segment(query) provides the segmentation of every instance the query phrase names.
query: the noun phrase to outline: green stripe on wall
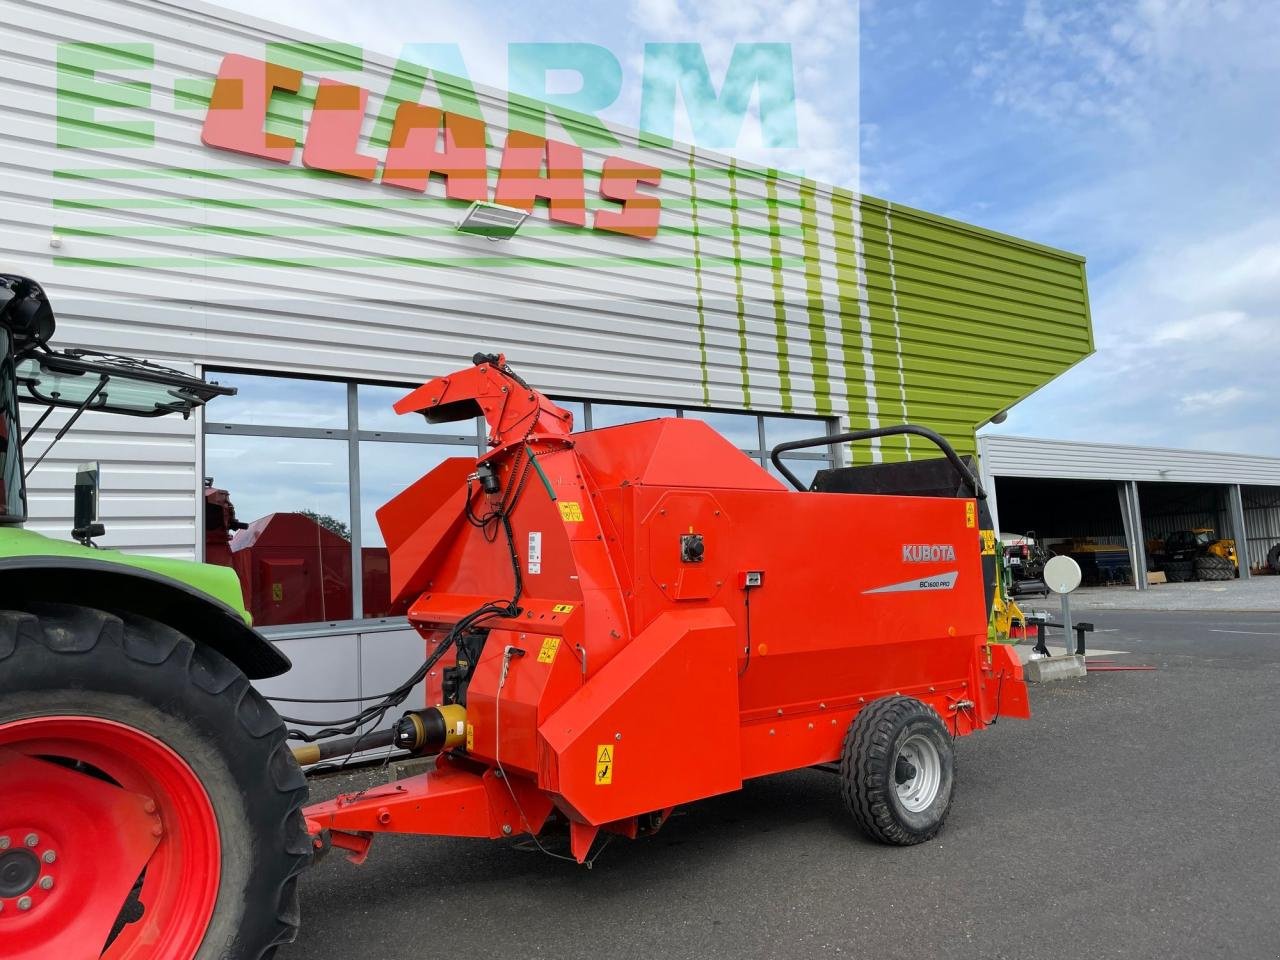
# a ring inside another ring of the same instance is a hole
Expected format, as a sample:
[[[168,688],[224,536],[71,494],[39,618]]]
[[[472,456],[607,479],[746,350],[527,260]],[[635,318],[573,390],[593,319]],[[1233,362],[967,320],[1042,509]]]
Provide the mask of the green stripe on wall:
[[[701,385],[704,405],[710,405],[708,366],[706,344],[706,320],[703,281],[703,269],[698,211],[698,201],[696,177],[695,152],[691,146],[689,156],[690,214],[692,227],[694,279],[697,310],[697,321],[700,361]]]
[[[739,213],[737,205],[737,180],[736,175],[737,165],[735,160],[731,160],[729,171],[729,188],[731,205],[732,245],[732,254],[734,262],[735,300],[739,342],[740,377],[744,408],[751,409],[750,379],[743,276],[743,264]]]
[[[769,222],[770,248],[772,265],[771,271],[775,328],[775,337],[780,385],[781,409],[786,412],[793,411],[788,337],[781,238],[785,231],[781,228],[778,210],[776,171],[770,171],[771,175],[766,181]]]
[[[815,182],[806,178],[800,187],[802,203],[802,223],[804,242],[804,267],[809,339],[813,373],[814,409],[819,415],[830,416],[833,409],[831,398],[830,371],[826,341],[825,314],[822,294],[821,265],[822,252],[816,217]]]

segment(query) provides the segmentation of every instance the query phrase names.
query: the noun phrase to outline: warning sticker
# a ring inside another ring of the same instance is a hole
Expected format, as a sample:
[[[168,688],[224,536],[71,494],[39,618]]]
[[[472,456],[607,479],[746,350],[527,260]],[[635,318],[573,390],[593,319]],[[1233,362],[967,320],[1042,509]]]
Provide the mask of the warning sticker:
[[[580,503],[572,501],[559,501],[558,503],[560,512],[563,520],[567,522],[583,522],[584,518]]]
[[[549,664],[553,663],[561,641],[560,637],[546,637],[542,643],[540,651],[537,659],[539,663]]]
[[[615,747],[609,744],[602,744],[597,748],[595,780],[595,785],[609,785],[612,781]]]
[[[474,726],[467,722],[465,730],[465,745],[467,750],[470,751],[474,749]]]
[[[966,503],[966,526],[972,528],[976,526],[976,503],[971,501]]]
[[[994,555],[996,552],[996,535],[994,530],[980,530],[982,541],[982,556]]]
[[[557,604],[552,607],[552,613],[563,614],[571,613],[574,609],[574,605],[570,604]]]

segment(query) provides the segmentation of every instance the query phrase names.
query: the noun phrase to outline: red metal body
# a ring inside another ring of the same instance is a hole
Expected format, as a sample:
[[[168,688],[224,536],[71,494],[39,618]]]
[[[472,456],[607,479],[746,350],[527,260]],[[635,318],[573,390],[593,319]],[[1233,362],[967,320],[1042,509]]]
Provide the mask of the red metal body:
[[[477,403],[490,425],[490,463],[505,488],[524,448],[534,451],[551,490],[532,478],[510,516],[524,585],[519,616],[483,622],[488,634],[466,691],[467,745],[442,756],[435,772],[379,790],[314,806],[307,812],[312,831],[405,832],[493,837],[540,830],[553,810],[569,821],[574,855],[581,861],[600,827],[634,836],[675,806],[736,789],[749,778],[837,760],[852,717],[869,701],[898,692],[930,703],[957,736],[970,733],[1000,716],[1029,716],[1021,667],[1009,648],[987,644],[988,622],[974,500],[792,492],[699,419],[661,419],[571,435],[569,415],[489,362],[427,384],[396,405],[399,412],[440,409],[465,413]],[[443,463],[382,509],[378,516],[391,556],[391,594],[410,601],[408,616],[432,650],[460,618],[487,602],[512,597],[513,573],[504,536],[493,540],[466,518],[467,496],[478,515],[489,498],[466,482],[477,461],[457,458]],[[428,677],[428,703],[442,702],[442,668],[454,660],[451,652]],[[693,561],[681,549],[686,535],[701,535],[704,553]]]

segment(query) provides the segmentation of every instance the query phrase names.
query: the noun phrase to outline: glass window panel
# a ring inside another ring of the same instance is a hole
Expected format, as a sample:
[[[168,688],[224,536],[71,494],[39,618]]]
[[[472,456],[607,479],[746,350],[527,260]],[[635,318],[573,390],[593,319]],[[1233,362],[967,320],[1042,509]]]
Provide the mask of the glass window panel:
[[[210,423],[233,423],[258,426],[335,429],[345,429],[347,425],[347,389],[345,383],[211,371],[205,379],[239,389],[235,396],[218,398],[208,406],[206,416]]]
[[[728,413],[686,408],[683,413],[686,418],[703,420],[737,447],[750,451],[759,449],[758,417],[753,414]]]
[[[361,441],[360,446],[361,551],[363,571],[364,617],[384,617],[390,614],[388,559],[384,540],[376,518],[376,510],[446,459],[461,456],[475,458],[478,449],[461,445],[380,441]]]
[[[765,436],[767,449],[771,449],[779,443],[828,435],[832,432],[829,420],[819,418],[765,416]],[[826,448],[814,447],[813,452],[825,452]]]
[[[347,620],[352,616],[348,446],[345,440],[242,436],[211,434],[206,437],[205,470],[215,490],[224,490],[234,507],[234,519],[248,528],[227,530],[228,512],[217,505],[217,494],[206,498],[206,561],[231,566],[239,576],[247,605],[257,626]]]
[[[673,408],[592,403],[592,429],[665,417],[673,417],[677,414]]]
[[[811,484],[818,470],[827,468],[831,465],[821,460],[797,460],[783,457],[783,462],[787,467],[806,487]],[[792,489],[790,483],[770,462],[768,466],[769,471],[789,489]]]
[[[552,398],[557,405],[570,412],[573,417],[573,430],[576,432],[586,430],[585,404],[580,401],[567,400]]]
[[[473,439],[478,435],[479,426],[477,418],[442,424],[431,424],[419,413],[399,415],[394,412],[393,405],[412,391],[412,387],[361,385],[357,387],[358,417],[360,431],[416,433],[434,436],[455,436]]]

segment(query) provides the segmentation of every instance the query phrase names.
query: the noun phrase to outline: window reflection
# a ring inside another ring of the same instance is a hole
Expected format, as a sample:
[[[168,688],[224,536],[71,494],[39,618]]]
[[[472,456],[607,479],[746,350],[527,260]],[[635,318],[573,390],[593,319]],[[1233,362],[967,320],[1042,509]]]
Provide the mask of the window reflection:
[[[675,417],[677,412],[671,408],[594,403],[591,404],[592,424],[593,429],[665,417]]]
[[[756,451],[760,448],[759,425],[756,415],[728,413],[694,409],[685,409],[684,414],[685,418],[703,420],[737,447],[746,451]]]
[[[830,463],[824,460],[800,460],[783,457],[782,461],[791,472],[807,487],[811,485],[818,470],[830,467]],[[769,472],[790,489],[790,482],[769,461],[768,466]]]
[[[347,388],[345,383],[225,372],[211,372],[206,379],[238,389],[237,395],[220,398],[206,408],[206,419],[212,423],[234,423],[247,425],[304,428],[330,428],[345,429],[347,425]]]
[[[281,437],[265,437],[212,434],[206,438],[206,473],[211,482],[206,492],[206,560],[231,566],[239,577],[246,604],[257,626],[351,619],[352,614],[350,504],[346,441]]]
[[[415,433],[427,435],[465,437],[469,439],[477,437],[479,430],[479,418],[443,424],[431,424],[419,413],[400,415],[394,411],[393,405],[411,392],[412,387],[361,385],[357,388],[358,420],[359,428],[362,432],[384,432]]]
[[[818,418],[764,416],[764,421],[766,448],[771,449],[779,443],[803,439],[825,436],[832,432],[828,420]],[[813,452],[823,452],[824,448],[815,447]]]
[[[362,441],[359,450],[360,463],[361,555],[363,570],[363,586],[364,616],[374,618],[390,616],[392,612],[388,554],[376,516],[376,511],[446,459],[460,456],[475,459],[476,448],[461,445],[395,442]]]

